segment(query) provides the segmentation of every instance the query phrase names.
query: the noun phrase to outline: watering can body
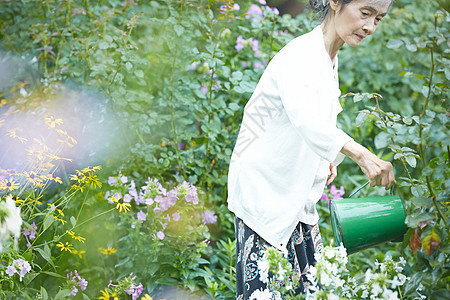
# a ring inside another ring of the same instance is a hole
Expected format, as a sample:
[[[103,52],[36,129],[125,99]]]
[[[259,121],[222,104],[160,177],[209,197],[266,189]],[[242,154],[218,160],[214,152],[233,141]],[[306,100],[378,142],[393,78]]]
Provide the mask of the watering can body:
[[[400,238],[406,233],[407,229],[405,222],[406,214],[403,201],[399,196],[392,195],[390,196],[358,198],[337,199],[330,202],[330,212],[335,240],[337,245],[343,244],[349,254],[365,249],[383,242],[395,240]]]

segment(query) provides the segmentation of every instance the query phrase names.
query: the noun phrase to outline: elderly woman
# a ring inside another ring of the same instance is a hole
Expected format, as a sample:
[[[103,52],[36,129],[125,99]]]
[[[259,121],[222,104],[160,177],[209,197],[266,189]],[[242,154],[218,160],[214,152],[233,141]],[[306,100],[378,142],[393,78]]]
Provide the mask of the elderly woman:
[[[267,285],[258,273],[257,262],[261,259],[263,247],[270,245],[286,252],[295,272],[301,275],[299,294],[309,285],[304,274],[314,262],[314,253],[320,251],[323,246],[317,224],[319,218],[315,206],[326,184],[330,184],[337,175],[336,167],[346,155],[356,162],[373,186],[385,186],[388,190],[395,182],[392,165],[380,159],[341,130],[336,127],[336,116],[342,109],[338,101],[340,93],[338,82],[338,50],[346,43],[351,46],[358,46],[365,37],[374,33],[381,20],[391,6],[392,0],[310,0],[312,7],[323,12],[323,22],[312,31],[296,38],[286,45],[269,63],[245,109],[241,127],[231,160],[228,179],[228,207],[235,214],[237,293],[237,299],[253,299],[255,291],[267,289]],[[280,292],[272,291],[274,299]]]

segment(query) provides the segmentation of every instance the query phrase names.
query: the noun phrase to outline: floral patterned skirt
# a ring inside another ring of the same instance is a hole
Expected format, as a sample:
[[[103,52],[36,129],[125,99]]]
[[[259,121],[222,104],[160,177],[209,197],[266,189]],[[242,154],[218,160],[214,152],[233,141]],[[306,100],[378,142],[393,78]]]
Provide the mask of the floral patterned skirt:
[[[237,300],[252,300],[251,296],[257,290],[264,290],[268,288],[267,284],[261,281],[257,264],[261,259],[263,255],[262,251],[266,247],[270,245],[240,219],[235,216],[236,250],[236,274]],[[299,275],[300,281],[300,286],[296,291],[297,294],[304,293],[306,288],[309,286],[309,282],[306,278],[306,274],[310,266],[315,264],[314,253],[322,251],[323,245],[318,225],[312,226],[299,222],[291,236],[287,245],[288,259],[292,265],[294,271]],[[271,290],[272,299],[282,299],[280,291]]]

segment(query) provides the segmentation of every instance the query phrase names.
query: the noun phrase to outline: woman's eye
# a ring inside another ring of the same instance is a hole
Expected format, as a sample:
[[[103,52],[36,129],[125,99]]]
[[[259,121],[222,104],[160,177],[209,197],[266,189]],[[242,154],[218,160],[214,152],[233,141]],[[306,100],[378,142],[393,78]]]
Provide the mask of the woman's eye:
[[[368,16],[369,14],[365,12],[362,12],[363,17],[364,16]]]

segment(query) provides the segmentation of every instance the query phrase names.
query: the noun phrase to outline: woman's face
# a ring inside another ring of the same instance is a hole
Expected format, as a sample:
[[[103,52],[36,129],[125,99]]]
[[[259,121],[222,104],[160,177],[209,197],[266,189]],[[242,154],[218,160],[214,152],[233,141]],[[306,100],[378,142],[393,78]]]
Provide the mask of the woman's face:
[[[375,31],[380,21],[386,14],[392,1],[390,0],[355,0],[344,6],[340,5],[331,5],[331,9],[335,11],[333,20],[335,28],[337,34],[343,41],[351,46],[358,46],[363,39]],[[336,2],[335,0],[331,0],[330,2]]]

